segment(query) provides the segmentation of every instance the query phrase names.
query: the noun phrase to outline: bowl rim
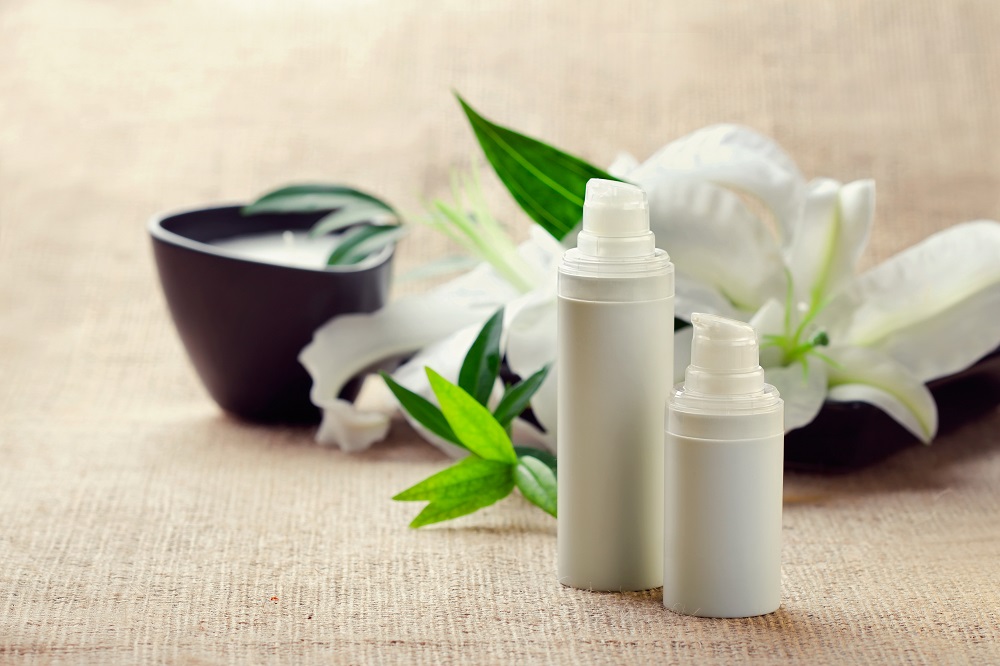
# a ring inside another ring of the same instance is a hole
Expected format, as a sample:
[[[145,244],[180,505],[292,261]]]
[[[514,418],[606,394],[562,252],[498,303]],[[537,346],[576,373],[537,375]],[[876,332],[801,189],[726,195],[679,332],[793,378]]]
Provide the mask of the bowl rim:
[[[319,268],[287,265],[252,258],[183,236],[161,226],[165,220],[183,215],[223,209],[243,208],[246,204],[239,202],[230,202],[180,208],[158,213],[150,217],[147,223],[147,230],[153,239],[204,254],[247,263],[307,272],[328,274],[361,272],[375,268],[385,263],[392,258],[396,246],[395,242],[370,255],[356,264],[326,266]]]

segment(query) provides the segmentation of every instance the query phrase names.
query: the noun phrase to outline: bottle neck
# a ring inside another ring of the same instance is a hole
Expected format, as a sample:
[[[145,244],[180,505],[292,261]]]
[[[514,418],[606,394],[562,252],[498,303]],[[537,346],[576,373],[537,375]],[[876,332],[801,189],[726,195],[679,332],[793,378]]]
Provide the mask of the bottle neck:
[[[686,390],[700,394],[724,397],[736,395],[752,395],[761,392],[764,386],[764,370],[759,366],[752,370],[743,372],[714,372],[690,364],[685,372],[684,386]]]
[[[631,236],[606,236],[593,234],[583,229],[578,236],[578,249],[582,254],[599,259],[644,259],[651,258],[655,251],[655,238],[652,232]]]

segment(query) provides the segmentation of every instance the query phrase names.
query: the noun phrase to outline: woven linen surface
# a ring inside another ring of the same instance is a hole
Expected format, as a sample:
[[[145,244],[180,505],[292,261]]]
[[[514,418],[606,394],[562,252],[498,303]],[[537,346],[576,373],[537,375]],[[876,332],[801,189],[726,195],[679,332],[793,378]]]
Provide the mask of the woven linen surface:
[[[310,428],[266,428],[223,416],[201,387],[168,318],[143,223],[156,210],[247,198],[293,180],[336,180],[365,186],[410,211],[447,191],[450,170],[468,165],[478,150],[449,90],[457,89],[486,114],[604,164],[623,148],[643,158],[671,138],[712,122],[737,121],[778,138],[808,175],[877,179],[879,205],[865,267],[951,224],[1000,213],[1000,5],[987,1],[577,3],[573,2],[170,2],[2,0],[0,21],[0,663],[671,663],[998,663],[1000,656],[1000,416],[994,409],[863,473],[836,477],[786,476],[782,610],[747,620],[692,619],[663,610],[659,593],[601,594],[562,588],[555,580],[555,522],[517,497],[439,528],[411,531],[405,526],[418,507],[389,501],[393,494],[444,466],[447,460],[398,421],[389,440],[357,456],[314,445]],[[419,228],[400,250],[400,272],[454,250],[430,231]],[[520,239],[529,226],[491,175],[486,194]]]

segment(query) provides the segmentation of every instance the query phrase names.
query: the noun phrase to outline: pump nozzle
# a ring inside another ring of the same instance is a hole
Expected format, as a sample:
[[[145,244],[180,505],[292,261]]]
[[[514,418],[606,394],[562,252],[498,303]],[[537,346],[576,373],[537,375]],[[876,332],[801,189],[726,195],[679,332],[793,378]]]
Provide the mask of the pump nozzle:
[[[646,194],[642,189],[628,183],[602,179],[590,179],[587,184],[583,215],[582,230],[578,236],[578,248],[582,254],[598,257],[643,257],[652,255],[655,250],[655,238],[649,227],[649,215]]]
[[[694,331],[692,342],[691,364],[685,372],[685,389],[707,394],[745,394],[760,391],[764,385],[764,373],[759,364],[758,344],[755,330],[749,324],[715,315],[699,313],[693,313],[691,320]]]

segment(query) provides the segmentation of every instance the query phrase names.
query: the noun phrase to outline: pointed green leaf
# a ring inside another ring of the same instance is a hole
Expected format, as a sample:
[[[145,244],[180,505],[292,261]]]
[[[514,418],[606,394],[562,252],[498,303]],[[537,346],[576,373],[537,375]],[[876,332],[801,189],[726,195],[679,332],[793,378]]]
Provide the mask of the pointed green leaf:
[[[487,159],[511,194],[524,211],[557,240],[562,240],[581,220],[587,181],[593,178],[618,180],[603,170],[547,144],[486,120],[456,94],[458,100],[467,116]]]
[[[448,520],[472,513],[481,508],[491,505],[509,495],[514,486],[513,475],[511,472],[505,485],[499,485],[483,491],[482,493],[459,500],[450,501],[437,501],[429,503],[416,517],[410,524],[410,528],[418,528],[430,524]],[[513,470],[509,466],[508,471]]]
[[[267,213],[304,213],[338,209],[352,204],[363,203],[396,216],[391,206],[371,194],[347,186],[327,184],[300,184],[279,188],[264,195],[249,205],[244,207],[241,212],[245,215],[251,215]]]
[[[449,425],[462,443],[473,453],[483,458],[503,463],[514,464],[518,461],[509,437],[504,429],[487,409],[461,388],[452,384],[428,366],[426,370],[429,381]]]
[[[465,448],[448,424],[440,409],[422,396],[401,385],[385,372],[380,372],[382,377],[402,407],[408,414],[433,433],[459,446]]]
[[[397,501],[455,501],[478,495],[490,489],[504,486],[511,477],[511,464],[482,459],[476,455],[471,455],[393,497]]]
[[[395,215],[386,211],[382,208],[365,202],[361,202],[353,204],[349,204],[325,216],[315,223],[309,231],[310,237],[319,237],[345,228],[353,225],[365,222],[373,223],[384,226],[396,223],[397,219]]]
[[[542,462],[547,466],[557,475],[557,459],[555,455],[548,451],[543,450],[531,447],[519,446],[515,446],[515,451],[519,459],[526,457],[532,457]]]
[[[504,310],[502,306],[485,324],[468,351],[458,376],[458,386],[474,397],[481,405],[486,405],[498,375],[500,364],[500,339],[502,331]]]
[[[430,501],[411,523],[410,527],[415,528],[465,515],[492,504],[510,494],[514,486],[513,465],[482,459],[474,454],[397,495],[393,499],[399,501]]]
[[[494,416],[501,425],[506,428],[511,422],[521,414],[528,405],[531,398],[545,380],[550,366],[547,365],[526,379],[508,388],[494,412]]]
[[[328,258],[327,265],[339,265],[356,263],[387,245],[394,243],[409,232],[406,227],[395,225],[385,225],[381,226],[365,226],[345,232],[343,240],[336,247]]]
[[[526,456],[520,459],[514,471],[514,479],[518,488],[526,499],[554,517],[557,516],[557,483],[555,475],[549,467],[539,460],[530,456]]]

